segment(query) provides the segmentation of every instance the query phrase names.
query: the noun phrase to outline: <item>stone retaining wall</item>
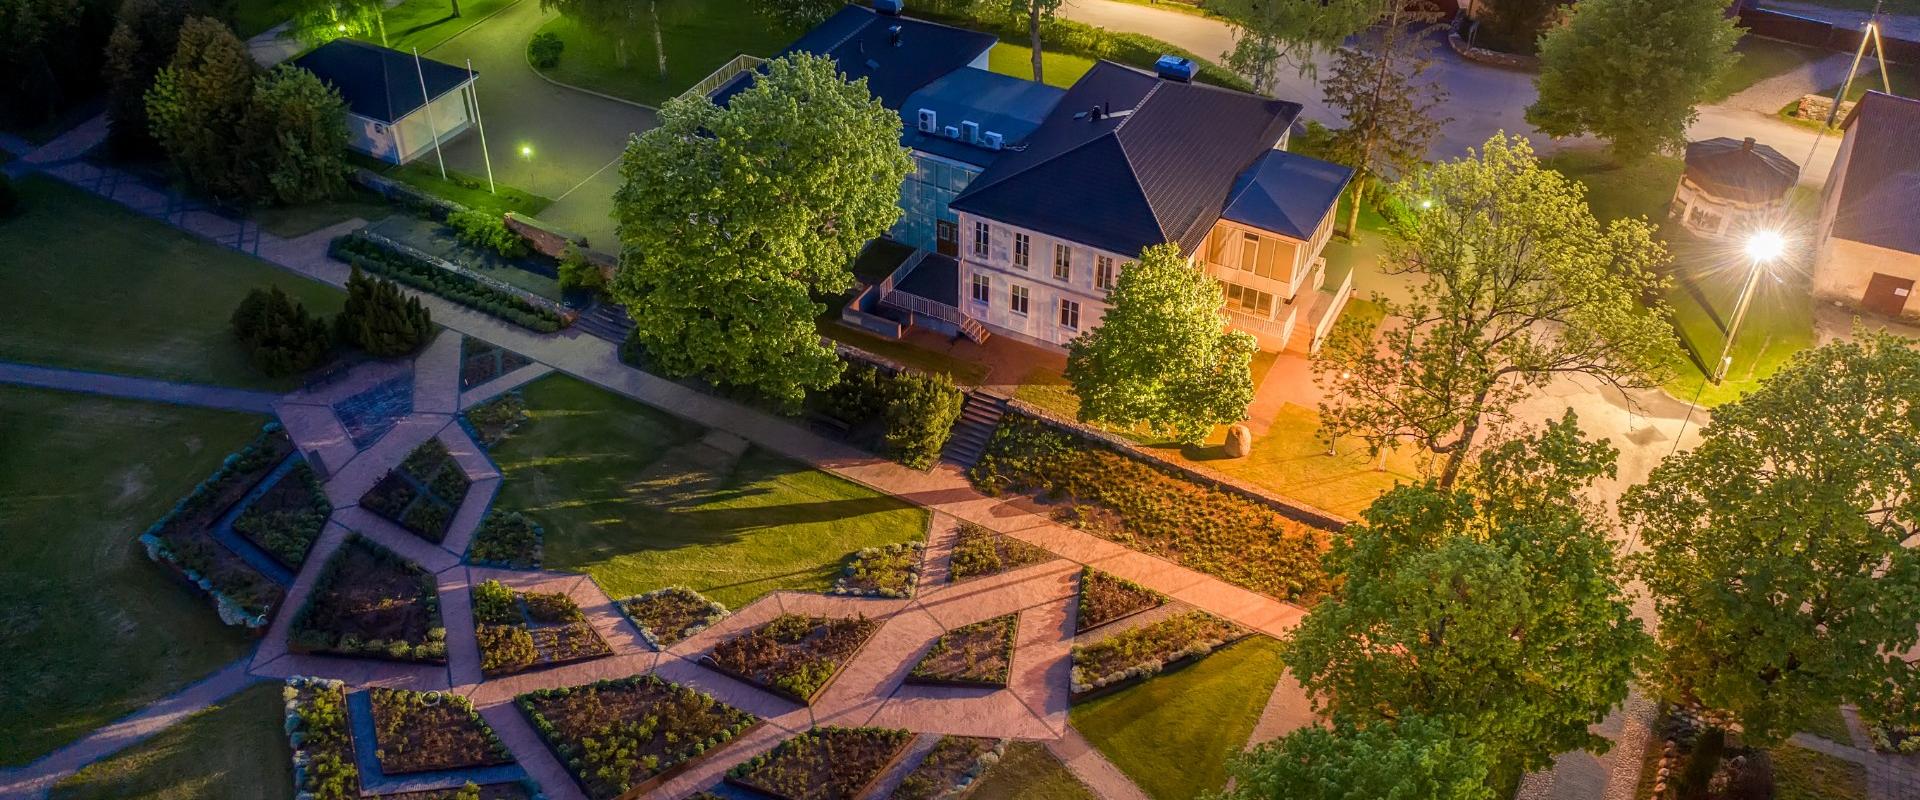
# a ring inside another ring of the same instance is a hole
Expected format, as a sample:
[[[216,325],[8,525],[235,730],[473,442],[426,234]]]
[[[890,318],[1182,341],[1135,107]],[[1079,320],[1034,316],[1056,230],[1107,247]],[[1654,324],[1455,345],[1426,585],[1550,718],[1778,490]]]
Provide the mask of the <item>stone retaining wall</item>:
[[[1456,32],[1450,32],[1448,38],[1449,44],[1456,53],[1469,60],[1505,68],[1529,71],[1538,71],[1541,67],[1541,60],[1536,56],[1501,52],[1472,46]]]

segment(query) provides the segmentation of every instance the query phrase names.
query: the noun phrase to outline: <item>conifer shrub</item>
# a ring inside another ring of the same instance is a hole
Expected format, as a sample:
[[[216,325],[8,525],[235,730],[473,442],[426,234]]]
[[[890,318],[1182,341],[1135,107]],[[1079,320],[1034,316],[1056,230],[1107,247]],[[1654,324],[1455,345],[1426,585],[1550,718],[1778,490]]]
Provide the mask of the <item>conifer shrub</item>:
[[[275,377],[297,374],[313,368],[325,361],[331,349],[332,337],[323,319],[313,314],[278,287],[251,290],[232,314],[230,322],[234,335],[248,348],[250,364],[265,374]]]
[[[429,313],[417,299],[404,295],[394,282],[366,276],[356,265],[347,283],[348,295],[344,308],[335,320],[336,332],[341,340],[354,344],[374,356],[387,357],[407,355],[419,349],[431,334],[432,326]]]

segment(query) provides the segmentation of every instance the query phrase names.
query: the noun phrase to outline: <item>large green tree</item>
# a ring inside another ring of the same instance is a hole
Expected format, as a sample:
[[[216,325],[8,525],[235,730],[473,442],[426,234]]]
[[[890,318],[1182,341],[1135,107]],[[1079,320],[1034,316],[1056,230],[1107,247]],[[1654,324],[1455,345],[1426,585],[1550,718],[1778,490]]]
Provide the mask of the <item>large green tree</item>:
[[[1357,46],[1340,49],[1322,88],[1327,104],[1340,111],[1346,126],[1333,134],[1328,156],[1355,169],[1346,235],[1356,239],[1358,221],[1369,190],[1384,177],[1410,172],[1424,162],[1428,148],[1446,121],[1437,114],[1447,95],[1437,82],[1422,79],[1432,64],[1427,28],[1438,19],[1437,14],[1396,2],[1382,18],[1377,34]]]
[[[1342,721],[1331,728],[1308,726],[1234,757],[1228,764],[1234,787],[1220,795],[1227,800],[1494,800],[1495,794],[1488,786],[1490,766],[1485,745],[1456,736],[1457,724],[1410,715],[1392,720],[1383,720],[1364,726]]]
[[[1188,444],[1201,442],[1215,425],[1242,420],[1255,394],[1249,364],[1258,347],[1252,335],[1228,329],[1220,284],[1192,266],[1172,243],[1143,250],[1139,259],[1124,266],[1107,298],[1109,308],[1098,326],[1069,342],[1066,376],[1080,398],[1079,419],[1123,426],[1145,425]]]
[[[793,30],[808,28],[828,18],[845,5],[839,0],[754,0],[754,7],[757,12],[773,21],[782,28]]]
[[[1920,351],[1913,342],[1884,334],[1866,334],[1858,342],[1835,343],[1803,354],[1742,399],[1716,409],[1697,449],[1669,458],[1623,500],[1623,515],[1647,547],[1636,566],[1661,616],[1658,682],[1673,701],[1701,706],[1738,725],[1749,745],[1776,743],[1844,701],[1870,708],[1904,687],[1907,697],[1920,696],[1920,675],[1901,659],[1920,639],[1920,550],[1905,546],[1920,528]]]
[[[1222,55],[1226,66],[1249,79],[1259,93],[1267,93],[1274,86],[1280,68],[1290,64],[1303,73],[1314,69],[1313,56],[1339,47],[1347,38],[1361,32],[1379,19],[1397,0],[1210,0],[1206,8],[1228,20],[1233,29],[1234,47]]]
[[[0,0],[0,123],[22,126],[38,125],[52,118],[57,112],[88,95],[102,80],[101,50],[111,30],[115,3],[110,0]]]
[[[148,155],[158,150],[146,111],[146,95],[159,71],[169,63],[176,48],[180,29],[192,10],[187,0],[128,0],[118,9],[116,25],[106,48],[107,112],[109,127],[109,143],[118,154],[125,156]]]
[[[1468,8],[1477,23],[1473,32],[1476,45],[1502,51],[1529,54],[1537,52],[1539,38],[1562,12],[1567,0],[1472,0]]]
[[[252,176],[241,154],[241,124],[253,92],[254,77],[259,72],[246,47],[224,23],[209,17],[192,17],[183,24],[171,63],[159,72],[147,94],[147,111],[154,135],[176,168],[193,184],[214,197],[233,199],[246,197]]]
[[[1450,489],[1433,482],[1398,487],[1379,498],[1335,543],[1327,561],[1339,588],[1310,612],[1287,645],[1285,659],[1319,706],[1337,722],[1363,726],[1413,715],[1446,720],[1458,738],[1483,746],[1494,770],[1491,786],[1509,785],[1523,771],[1546,767],[1555,754],[1581,748],[1603,753],[1609,742],[1589,731],[1620,702],[1651,641],[1630,612],[1602,512],[1581,496],[1594,479],[1614,475],[1616,451],[1604,441],[1585,441],[1571,412],[1545,429],[1514,437],[1487,449],[1460,485]]]
[[[1676,150],[1685,144],[1687,127],[1696,119],[1696,106],[1707,99],[1737,57],[1732,49],[1742,32],[1726,11],[1729,0],[1581,0],[1568,24],[1548,32],[1541,40],[1542,71],[1536,81],[1539,98],[1527,111],[1528,121],[1554,137],[1591,134],[1608,141],[1617,160],[1632,160],[1654,152]]]
[[[817,334],[813,321],[825,308],[813,295],[834,296],[853,286],[850,264],[867,241],[887,230],[899,217],[898,191],[913,163],[899,143],[900,117],[871,96],[864,81],[850,83],[839,75],[831,59],[802,53],[769,61],[763,73],[723,109],[702,97],[679,98],[662,109],[660,126],[633,139],[622,158],[623,187],[614,196],[623,260],[612,289],[636,321],[635,337],[654,365],[671,373],[700,376],[796,405],[808,390],[832,385],[842,364]]]
[[[346,105],[339,93],[306,70],[283,63],[257,80],[242,122],[241,137],[250,198],[284,204],[305,203],[338,195],[346,190],[349,167],[346,160],[348,134],[345,124]]]
[[[308,45],[319,45],[337,38],[367,36],[376,37],[383,46],[388,43],[384,22],[384,11],[386,7],[382,0],[296,0],[293,10],[291,30],[295,37]]]
[[[1410,300],[1379,299],[1388,316],[1378,337],[1356,319],[1343,320],[1313,362],[1329,393],[1321,405],[1323,434],[1330,439],[1354,434],[1379,449],[1404,439],[1445,457],[1439,484],[1449,487],[1461,472],[1483,423],[1503,421],[1526,393],[1561,375],[1583,375],[1620,390],[1657,386],[1673,345],[1664,307],[1650,311],[1641,304],[1663,285],[1654,271],[1669,259],[1646,220],[1629,218],[1601,227],[1587,206],[1583,186],[1539,165],[1526,139],[1500,134],[1489,140],[1479,154],[1422,169],[1396,184],[1395,191],[1413,209],[1395,219],[1382,271],[1410,279]]]

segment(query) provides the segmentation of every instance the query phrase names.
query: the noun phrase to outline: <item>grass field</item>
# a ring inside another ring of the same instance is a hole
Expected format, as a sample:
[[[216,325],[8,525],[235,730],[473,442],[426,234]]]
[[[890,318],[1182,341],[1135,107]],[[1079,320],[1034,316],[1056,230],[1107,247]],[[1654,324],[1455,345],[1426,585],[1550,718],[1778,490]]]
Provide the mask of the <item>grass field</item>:
[[[254,211],[252,217],[263,231],[285,238],[296,238],[353,218],[376,222],[395,212],[394,208],[374,194],[355,192],[347,197],[294,206],[265,208]]]
[[[1072,708],[1071,724],[1154,800],[1190,800],[1220,790],[1226,781],[1226,759],[1245,745],[1282,672],[1279,641],[1258,635],[1208,656],[1196,664]]]
[[[1040,743],[1020,741],[1011,744],[999,763],[988,769],[980,778],[975,787],[967,796],[971,800],[1097,800],[1096,796],[1083,784]]]
[[[1845,760],[1790,744],[1785,744],[1770,750],[1775,778],[1776,800],[1864,800],[1868,797],[1866,767]]]
[[[536,215],[553,203],[552,199],[509,186],[497,184],[490,193],[485,178],[448,170],[446,178],[442,179],[438,166],[431,159],[421,159],[401,167],[360,155],[352,155],[350,159],[354,165],[368,168],[389,178],[400,181],[433,195],[459,203],[471,209],[484,210],[503,214],[508,211],[530,216]]]
[[[318,314],[337,313],[344,294],[333,287],[299,277],[236,251],[213,245],[75,188],[39,177],[20,182],[23,210],[0,224],[0,320],[0,359],[191,382],[270,389],[291,388],[299,379],[270,379],[252,369],[227,325],[232,311],[250,289],[277,284]]]
[[[1741,38],[1735,48],[1739,58],[1704,102],[1710,104],[1719,102],[1764,80],[1790,71],[1827,55],[1822,51],[1755,36]]]
[[[566,44],[558,66],[542,73],[559,81],[656,107],[686,90],[739,54],[768,57],[786,47],[800,32],[782,30],[754,11],[749,0],[707,0],[698,4],[661,8],[661,38],[667,54],[667,73],[662,77],[653,38],[649,30],[638,30],[625,39],[627,58],[624,67],[617,56],[616,39],[564,15],[547,23],[539,31],[555,33]]]
[[[253,642],[244,632],[220,624],[213,608],[148,560],[135,537],[216,468],[227,454],[249,440],[265,420],[256,416],[0,386],[0,531],[6,531],[7,557],[0,562],[0,665],[0,767],[18,766],[204,676],[245,653]]]
[[[294,796],[290,758],[281,724],[284,714],[281,683],[267,682],[253,686],[169,728],[149,740],[92,765],[57,785],[49,800],[117,800],[130,797],[145,800],[289,800]]]
[[[516,0],[459,0],[460,17],[451,16],[452,4],[447,0],[408,0],[385,11],[386,46],[406,53],[416,48],[423,54],[450,38],[472,27],[492,14],[512,4]],[[364,37],[374,43],[380,43],[377,31],[372,37]]]
[[[615,598],[673,585],[685,585],[734,608],[778,588],[821,592],[831,586],[845,556],[863,547],[920,539],[925,534],[926,511],[753,447],[735,460],[699,442],[705,430],[571,378],[555,376],[525,389],[531,421],[491,453],[505,475],[496,507],[528,512],[545,526],[545,567],[589,573]]]
[[[1083,56],[1042,50],[1042,67],[1044,82],[1049,85],[1062,88],[1068,88],[1095,65],[1095,60]],[[1031,56],[1032,50],[1028,46],[1002,41],[989,52],[989,69],[993,72],[1029,80],[1032,78]]]

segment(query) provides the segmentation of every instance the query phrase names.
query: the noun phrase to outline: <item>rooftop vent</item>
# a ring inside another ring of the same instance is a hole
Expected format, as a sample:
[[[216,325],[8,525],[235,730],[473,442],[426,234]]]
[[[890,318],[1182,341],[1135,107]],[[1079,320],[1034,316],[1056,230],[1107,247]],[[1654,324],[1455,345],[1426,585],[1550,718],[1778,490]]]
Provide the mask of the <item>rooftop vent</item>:
[[[899,47],[902,42],[902,34],[903,28],[899,25],[893,25],[888,28],[888,32],[890,44],[895,47]]]
[[[982,143],[987,149],[995,151],[1001,150],[1004,146],[1004,139],[1002,133],[995,131],[986,131],[982,136]]]
[[[1168,54],[1160,56],[1155,65],[1155,71],[1161,78],[1186,83],[1191,83],[1197,71],[1197,65],[1192,59]]]
[[[874,10],[880,14],[890,16],[899,16],[902,12],[903,8],[903,4],[902,0],[874,0],[873,5]]]

